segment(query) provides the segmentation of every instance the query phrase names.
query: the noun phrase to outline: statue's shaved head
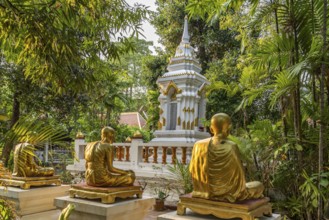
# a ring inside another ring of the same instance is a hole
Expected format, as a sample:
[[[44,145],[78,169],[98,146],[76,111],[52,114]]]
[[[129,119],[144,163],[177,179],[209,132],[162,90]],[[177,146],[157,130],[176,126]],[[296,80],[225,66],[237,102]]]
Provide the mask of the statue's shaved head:
[[[104,127],[101,132],[102,141],[104,139],[108,139],[113,141],[115,133],[115,131],[112,127],[106,126],[108,127]]]
[[[211,119],[211,132],[215,135],[219,134],[223,134],[225,137],[229,135],[229,132],[231,128],[231,120],[230,116],[224,113],[216,113]]]

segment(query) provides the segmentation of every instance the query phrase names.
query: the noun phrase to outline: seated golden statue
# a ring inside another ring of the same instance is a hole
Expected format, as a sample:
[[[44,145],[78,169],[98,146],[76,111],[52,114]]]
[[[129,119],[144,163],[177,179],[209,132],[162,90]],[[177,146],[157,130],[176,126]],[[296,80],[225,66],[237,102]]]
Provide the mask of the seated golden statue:
[[[16,177],[44,177],[53,176],[54,174],[54,169],[50,167],[41,167],[36,164],[35,159],[33,152],[34,148],[31,144],[27,143],[19,143],[21,144],[16,145],[14,153],[14,168],[13,173],[12,175]]]
[[[85,174],[86,180],[87,185],[94,186],[129,186],[133,185],[135,178],[134,172],[129,170],[127,171],[116,168],[113,166],[114,146],[112,145],[114,138],[115,132],[113,128],[109,127],[102,128],[101,141],[96,142],[88,143],[85,150],[86,170]]]
[[[212,116],[210,130],[214,135],[213,137],[196,142],[193,148],[192,156],[189,168],[192,176],[194,190],[192,193],[192,197],[205,198],[203,199],[233,202],[242,200],[259,198],[263,197],[263,192],[264,188],[263,184],[258,181],[246,183],[244,170],[240,158],[239,149],[235,143],[227,139],[231,128],[231,118],[226,114],[220,113]]]

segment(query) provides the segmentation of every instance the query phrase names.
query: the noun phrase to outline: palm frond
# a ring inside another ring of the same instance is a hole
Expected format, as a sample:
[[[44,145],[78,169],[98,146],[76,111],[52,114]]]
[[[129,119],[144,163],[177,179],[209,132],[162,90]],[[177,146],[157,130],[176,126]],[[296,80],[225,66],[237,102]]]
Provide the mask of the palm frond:
[[[192,192],[193,188],[192,184],[192,180],[191,175],[189,171],[189,166],[185,164],[184,164],[180,161],[177,160],[175,164],[173,165],[167,165],[167,168],[168,170],[171,174],[172,178],[178,182],[180,186],[183,186],[184,192],[184,194]]]
[[[289,96],[289,95],[293,89],[295,89],[297,81],[297,78],[291,77],[293,76],[286,71],[283,71],[281,72],[275,76],[275,82],[273,85],[274,90],[271,96],[271,108],[273,108],[281,97],[285,96]]]
[[[65,140],[67,136],[63,130],[58,128],[55,128],[49,124],[45,121],[43,121],[33,118],[29,117],[25,117],[18,120],[12,128],[6,133],[5,137],[5,141],[8,141],[12,143],[22,143],[27,142],[35,146],[41,146],[48,142],[59,145],[63,145]]]
[[[9,117],[5,115],[1,114],[0,115],[0,121],[8,121],[9,119]]]
[[[254,15],[251,20],[247,26],[250,29],[252,29],[259,25],[261,22],[270,23],[272,22],[274,18],[273,13],[274,11],[277,7],[277,5],[272,3],[265,3],[255,11]]]
[[[256,69],[268,69],[269,66],[272,69],[278,70],[280,66],[284,68],[290,65],[291,57],[291,51],[293,51],[294,43],[292,38],[285,34],[275,35],[269,39],[263,39],[260,43],[259,48],[254,51],[254,55],[253,64]]]

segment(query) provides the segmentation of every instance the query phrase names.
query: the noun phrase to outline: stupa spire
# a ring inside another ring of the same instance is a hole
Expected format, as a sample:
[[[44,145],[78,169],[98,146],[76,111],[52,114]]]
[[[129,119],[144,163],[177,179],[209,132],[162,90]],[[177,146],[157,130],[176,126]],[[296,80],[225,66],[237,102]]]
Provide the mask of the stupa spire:
[[[188,31],[188,19],[187,14],[184,19],[184,29],[182,37],[182,42],[187,43],[189,43],[190,37]]]

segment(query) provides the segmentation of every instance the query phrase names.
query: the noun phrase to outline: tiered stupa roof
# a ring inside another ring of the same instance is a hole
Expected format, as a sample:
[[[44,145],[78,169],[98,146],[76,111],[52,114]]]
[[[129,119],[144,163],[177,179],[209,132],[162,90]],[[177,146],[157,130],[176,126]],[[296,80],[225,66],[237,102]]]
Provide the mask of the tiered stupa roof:
[[[176,50],[174,57],[172,57],[169,64],[167,68],[169,72],[167,72],[160,78],[164,78],[183,75],[196,75],[202,78],[206,79],[205,77],[200,74],[201,70],[202,70],[200,65],[196,57],[196,55],[193,48],[190,43],[190,37],[188,31],[188,21],[186,16],[185,18],[184,25],[184,29],[181,42],[180,43]]]

